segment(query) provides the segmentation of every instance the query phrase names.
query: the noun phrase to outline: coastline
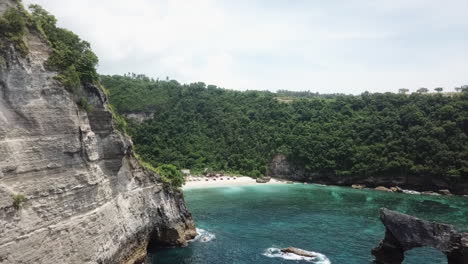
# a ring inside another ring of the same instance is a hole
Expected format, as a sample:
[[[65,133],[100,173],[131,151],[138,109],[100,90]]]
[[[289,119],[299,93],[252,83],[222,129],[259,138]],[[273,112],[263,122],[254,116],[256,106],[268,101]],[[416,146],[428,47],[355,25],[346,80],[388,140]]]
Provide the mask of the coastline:
[[[193,176],[191,180],[187,180],[185,184],[182,186],[182,190],[190,189],[195,188],[204,188],[223,187],[227,187],[255,185],[262,185],[283,184],[287,184],[289,181],[272,178],[269,182],[265,183],[256,183],[256,179],[249,177],[245,176],[237,177],[230,177],[224,176],[222,181],[220,178],[214,180],[213,178],[205,177],[194,177]]]
[[[240,176],[236,177],[230,176],[225,176],[216,178],[208,177],[192,177],[187,179],[186,183],[182,186],[182,190],[185,190],[197,188],[205,188],[228,187],[242,186],[263,185],[290,184],[313,184],[323,186],[339,186],[347,188],[351,188],[357,190],[369,190],[394,193],[402,193],[410,195],[418,195],[441,196],[456,196],[468,198],[468,195],[464,195],[448,193],[441,193],[434,191],[418,191],[407,189],[402,189],[400,188],[379,186],[374,188],[363,185],[355,184],[351,186],[347,185],[324,184],[307,182],[300,182],[276,178],[271,178],[270,182],[262,183],[256,182],[256,179],[246,176]]]

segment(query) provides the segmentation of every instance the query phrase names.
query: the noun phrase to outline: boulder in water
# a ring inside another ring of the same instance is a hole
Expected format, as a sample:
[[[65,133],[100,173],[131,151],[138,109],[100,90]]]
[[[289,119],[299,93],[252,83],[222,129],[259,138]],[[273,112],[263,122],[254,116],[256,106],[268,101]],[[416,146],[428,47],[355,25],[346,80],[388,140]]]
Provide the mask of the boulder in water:
[[[305,257],[309,257],[314,258],[319,256],[311,252],[297,248],[293,247],[287,247],[289,248],[285,248],[281,249],[281,252],[286,253],[290,253],[301,256]]]

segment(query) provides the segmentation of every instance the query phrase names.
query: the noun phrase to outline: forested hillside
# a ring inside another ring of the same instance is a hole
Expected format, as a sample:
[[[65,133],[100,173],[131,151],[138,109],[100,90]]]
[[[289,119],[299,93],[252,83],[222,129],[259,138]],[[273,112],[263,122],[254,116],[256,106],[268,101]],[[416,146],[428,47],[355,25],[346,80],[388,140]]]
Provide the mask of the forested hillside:
[[[444,96],[440,94],[376,94],[364,93],[359,96],[341,95],[314,96],[308,92],[305,97],[295,96],[295,100],[280,100],[277,93],[254,91],[241,92],[222,89],[202,83],[182,85],[175,81],[152,80],[142,75],[127,76],[101,76],[102,82],[111,92],[111,101],[120,113],[137,112],[154,112],[154,118],[140,125],[130,124],[130,130],[139,155],[154,166],[162,164],[174,164],[180,168],[202,169],[207,167],[216,170],[232,171],[256,177],[265,173],[272,157],[278,153],[285,154],[290,161],[309,172],[350,177],[358,175],[372,176],[407,175],[444,178],[454,183],[468,178],[468,92],[461,92],[452,96]]]

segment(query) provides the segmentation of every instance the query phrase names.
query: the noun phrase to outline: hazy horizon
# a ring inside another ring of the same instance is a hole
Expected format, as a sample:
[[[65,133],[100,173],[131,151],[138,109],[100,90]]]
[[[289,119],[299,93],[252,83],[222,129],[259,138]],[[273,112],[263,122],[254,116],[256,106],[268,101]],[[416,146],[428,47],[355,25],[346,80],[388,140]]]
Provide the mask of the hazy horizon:
[[[98,71],[103,74],[123,74],[129,72],[141,73],[150,77],[164,79],[168,76],[183,83],[202,82],[236,90],[283,90],[331,93],[359,94],[365,91],[374,92],[397,92],[399,88],[408,88],[412,93],[422,86],[432,91],[436,87],[444,87],[444,91],[452,91],[455,86],[468,84],[468,21],[465,17],[468,2],[462,0],[440,1],[405,0],[387,1],[354,0],[345,3],[336,0],[321,2],[297,1],[293,2],[273,1],[220,1],[202,0],[198,1],[166,0],[157,1],[143,0],[104,0],[99,2],[88,0],[26,0],[24,4],[38,3],[57,17],[59,26],[72,30],[90,43],[100,60]]]

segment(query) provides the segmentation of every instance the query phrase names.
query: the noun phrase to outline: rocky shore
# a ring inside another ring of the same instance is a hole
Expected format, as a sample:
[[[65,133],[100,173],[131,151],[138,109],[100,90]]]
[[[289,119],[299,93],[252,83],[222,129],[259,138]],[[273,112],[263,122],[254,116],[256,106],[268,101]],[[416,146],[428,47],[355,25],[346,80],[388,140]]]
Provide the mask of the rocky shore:
[[[295,181],[300,182],[307,182],[327,185],[348,186],[352,186],[356,189],[370,188],[384,191],[388,191],[392,188],[400,188],[404,192],[409,194],[446,195],[468,195],[468,180],[460,179],[455,183],[442,178],[431,178],[422,176],[400,175],[384,175],[380,177],[366,176],[347,176],[322,173],[315,173],[307,172],[303,169],[294,165],[282,154],[278,154],[273,157],[268,170],[267,175],[275,178]]]
[[[417,195],[423,195],[442,196],[440,195],[450,196],[454,195],[448,189],[444,189],[436,191],[426,191],[418,192],[420,191],[409,190],[403,189],[397,186],[388,187],[382,186],[378,186],[374,188],[369,188],[365,185],[361,184],[354,184],[350,186],[352,187],[350,188],[362,190],[363,189],[368,189],[366,190],[372,189],[380,191],[390,192],[397,193],[403,193]],[[468,195],[464,195],[462,196],[468,197]]]

